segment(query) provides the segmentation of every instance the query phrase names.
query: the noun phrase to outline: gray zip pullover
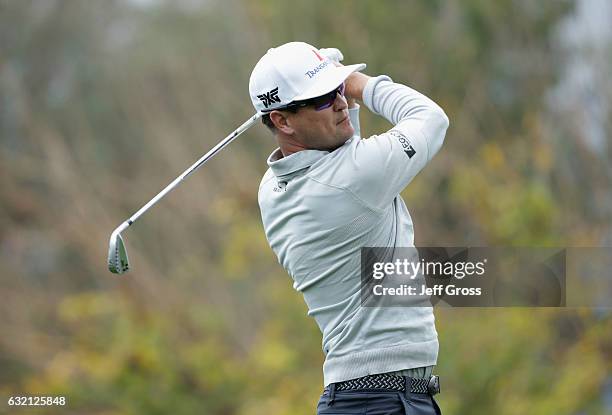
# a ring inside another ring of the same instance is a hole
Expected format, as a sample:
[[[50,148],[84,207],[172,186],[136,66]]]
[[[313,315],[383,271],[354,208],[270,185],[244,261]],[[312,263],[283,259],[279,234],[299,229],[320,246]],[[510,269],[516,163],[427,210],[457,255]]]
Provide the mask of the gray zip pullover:
[[[385,133],[365,139],[360,138],[358,108],[348,110],[356,134],[335,151],[304,150],[283,158],[278,148],[268,159],[269,168],[260,184],[259,201],[266,237],[281,264],[293,279],[293,287],[301,292],[323,335],[323,350],[326,357],[323,369],[325,385],[368,375],[436,365],[438,342],[432,307],[389,307],[369,308],[360,306],[360,248],[365,247],[414,247],[413,223],[400,193],[441,148],[449,121],[443,110],[431,100],[413,89],[393,82],[388,76],[380,76],[369,80],[363,92],[363,102],[373,112],[383,116],[395,126]]]

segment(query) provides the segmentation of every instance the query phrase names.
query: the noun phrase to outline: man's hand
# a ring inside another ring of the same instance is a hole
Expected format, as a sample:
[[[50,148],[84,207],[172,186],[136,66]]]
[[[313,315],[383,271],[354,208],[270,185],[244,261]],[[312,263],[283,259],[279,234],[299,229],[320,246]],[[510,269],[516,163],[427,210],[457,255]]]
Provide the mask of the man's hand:
[[[346,79],[345,84],[345,97],[348,99],[363,101],[363,91],[368,81],[371,77],[359,72],[354,72]]]
[[[323,49],[319,49],[319,53],[323,56],[328,58],[332,61],[339,64],[344,58],[343,55],[339,49],[335,48],[321,48]]]

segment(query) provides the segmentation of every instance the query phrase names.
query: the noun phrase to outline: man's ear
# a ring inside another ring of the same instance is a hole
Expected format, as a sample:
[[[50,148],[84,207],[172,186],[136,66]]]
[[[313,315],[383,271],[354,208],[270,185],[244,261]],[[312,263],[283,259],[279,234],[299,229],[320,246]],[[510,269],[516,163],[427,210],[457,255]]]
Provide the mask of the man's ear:
[[[293,135],[294,131],[288,118],[288,114],[275,110],[270,113],[270,118],[274,125],[276,129],[288,135]]]

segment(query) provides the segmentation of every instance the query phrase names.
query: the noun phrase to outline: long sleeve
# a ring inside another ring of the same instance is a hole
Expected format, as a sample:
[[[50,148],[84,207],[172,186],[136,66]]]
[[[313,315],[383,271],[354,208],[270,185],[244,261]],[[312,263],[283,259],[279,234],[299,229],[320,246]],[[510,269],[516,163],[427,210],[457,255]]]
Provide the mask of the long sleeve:
[[[389,131],[354,143],[350,160],[342,164],[346,174],[340,175],[351,181],[343,184],[353,192],[355,196],[374,209],[384,209],[425,166],[441,148],[450,121],[442,109],[433,101],[415,90],[403,85],[394,83],[386,75],[370,79],[364,90],[363,102],[371,111],[384,117],[394,125]]]

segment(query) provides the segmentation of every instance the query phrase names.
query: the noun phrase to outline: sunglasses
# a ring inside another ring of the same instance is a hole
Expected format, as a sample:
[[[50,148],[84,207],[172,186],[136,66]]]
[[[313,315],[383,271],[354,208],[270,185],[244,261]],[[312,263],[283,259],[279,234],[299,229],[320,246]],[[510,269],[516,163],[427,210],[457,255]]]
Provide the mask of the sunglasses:
[[[300,101],[296,101],[289,104],[284,109],[296,109],[309,106],[314,106],[315,111],[320,111],[331,107],[334,103],[338,94],[344,97],[344,93],[345,87],[343,82],[342,84],[332,91],[323,95],[316,97]]]

